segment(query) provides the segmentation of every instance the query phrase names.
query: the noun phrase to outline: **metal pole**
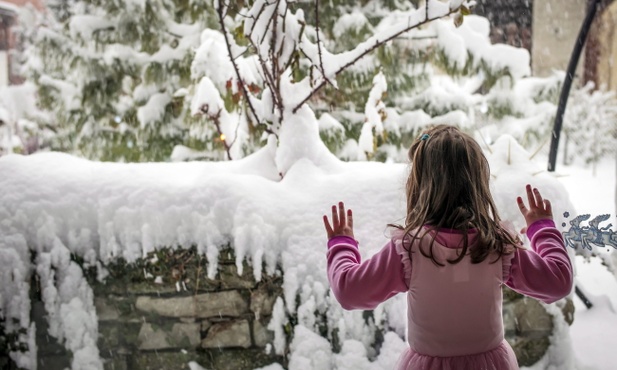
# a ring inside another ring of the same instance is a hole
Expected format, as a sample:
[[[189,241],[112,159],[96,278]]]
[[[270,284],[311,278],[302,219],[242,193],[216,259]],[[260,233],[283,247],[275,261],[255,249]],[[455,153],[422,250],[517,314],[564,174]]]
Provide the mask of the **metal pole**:
[[[556,167],[556,163],[560,134],[563,122],[563,118],[565,111],[569,94],[580,56],[595,15],[600,5],[601,0],[592,0],[588,8],[586,16],[580,30],[567,68],[565,80],[562,89],[554,122],[554,126],[551,135],[551,142],[549,151],[548,172],[554,172]],[[588,309],[594,306],[579,288],[575,285],[575,293]]]
[[[554,125],[551,136],[551,141],[549,153],[548,172],[555,172],[557,153],[564,114],[570,90],[577,66],[584,45],[589,31],[598,8],[599,8],[601,0],[592,0],[588,8],[587,14],[581,27],[567,68],[565,80],[562,89],[555,118]]]

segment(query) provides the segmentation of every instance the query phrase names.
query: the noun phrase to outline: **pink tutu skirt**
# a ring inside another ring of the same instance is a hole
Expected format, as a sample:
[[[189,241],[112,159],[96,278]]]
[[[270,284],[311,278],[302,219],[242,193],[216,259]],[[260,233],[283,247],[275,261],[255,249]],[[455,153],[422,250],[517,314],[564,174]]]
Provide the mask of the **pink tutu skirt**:
[[[478,354],[452,357],[437,357],[424,355],[417,353],[409,347],[401,356],[398,363],[397,370],[517,370],[519,369],[515,354],[509,344],[504,339],[501,344],[492,350]]]

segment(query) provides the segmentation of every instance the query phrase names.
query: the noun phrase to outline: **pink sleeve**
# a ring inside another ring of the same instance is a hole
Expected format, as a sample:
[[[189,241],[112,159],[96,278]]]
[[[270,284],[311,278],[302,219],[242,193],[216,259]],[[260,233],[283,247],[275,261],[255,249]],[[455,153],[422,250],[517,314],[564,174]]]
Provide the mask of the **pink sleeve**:
[[[546,303],[552,303],[570,294],[573,283],[573,270],[561,233],[556,229],[553,220],[538,220],[527,228],[527,235],[531,241],[532,250],[516,249],[511,261],[509,276],[505,284],[512,289],[520,293],[540,300]]]
[[[390,241],[376,254],[362,263],[357,243],[353,238],[342,236],[331,238],[328,244],[327,264],[328,278],[334,295],[343,308],[348,310],[357,309],[373,309],[379,304],[398,293],[407,291],[404,267],[401,256],[397,251],[394,241]]]

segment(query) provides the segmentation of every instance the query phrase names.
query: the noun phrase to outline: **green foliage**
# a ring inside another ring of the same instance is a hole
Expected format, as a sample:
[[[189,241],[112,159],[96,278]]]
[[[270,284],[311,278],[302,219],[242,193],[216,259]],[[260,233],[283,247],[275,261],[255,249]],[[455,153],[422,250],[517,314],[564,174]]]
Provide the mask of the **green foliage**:
[[[195,147],[207,147],[208,144],[191,137],[190,130],[195,121],[189,114],[188,99],[172,98],[165,107],[154,107],[162,112],[154,122],[140,122],[138,112],[155,93],[171,96],[181,88],[190,90],[194,83],[191,74],[191,65],[194,55],[193,48],[198,46],[200,29],[216,25],[210,2],[196,2],[188,0],[169,0],[147,1],[142,4],[126,1],[80,0],[69,6],[59,1],[51,1],[49,11],[36,30],[26,30],[22,35],[26,45],[25,57],[40,61],[28,64],[25,76],[38,86],[39,107],[53,116],[52,126],[57,135],[47,144],[51,149],[75,153],[92,159],[114,161],[167,161],[176,144],[188,145],[190,141]],[[196,25],[193,44],[179,32],[185,32],[192,25]],[[96,18],[78,19],[85,15],[98,14],[101,24]]]
[[[211,2],[187,0],[161,0],[144,2],[143,6],[127,0],[76,0],[72,6],[58,0],[50,0],[48,18],[41,22],[42,28],[26,34],[28,56],[40,59],[28,69],[28,77],[38,85],[39,107],[51,113],[56,137],[48,144],[53,149],[75,153],[94,159],[114,161],[168,161],[175,145],[182,145],[203,153],[206,159],[226,158],[225,150],[213,121],[202,117],[191,117],[188,104],[200,77],[191,75],[191,67],[201,31],[207,28],[219,29],[218,18]],[[345,132],[321,132],[322,139],[333,152],[339,152],[348,139],[359,140],[367,99],[377,72],[383,73],[388,85],[383,101],[387,107],[394,107],[399,114],[420,109],[433,118],[454,111],[467,112],[478,109],[464,99],[436,96],[431,91],[434,75],[446,75],[456,82],[481,76],[481,84],[471,93],[482,97],[468,100],[486,107],[483,118],[495,122],[511,117],[518,118],[526,117],[527,112],[500,94],[491,94],[495,89],[510,90],[516,81],[507,68],[497,69],[485,60],[478,59],[469,51],[464,65],[456,64],[430,33],[409,33],[391,41],[336,77],[337,88],[328,85],[313,96],[309,103],[318,116],[326,112],[348,112],[338,115]],[[352,49],[382,27],[383,16],[414,8],[419,3],[390,0],[366,1],[335,0],[319,3],[318,16],[313,2],[289,3],[291,12],[304,11],[307,36],[316,42],[314,28],[318,18],[322,44],[329,52],[338,53]],[[371,160],[385,160],[395,151],[403,153],[421,128],[413,123],[401,125],[393,121],[385,127],[384,135],[374,135],[375,152],[369,156]],[[231,1],[228,5],[228,26],[236,44],[242,47],[249,43],[243,32],[245,18],[241,15],[253,1]],[[252,121],[245,99],[230,82],[225,90],[218,86],[226,110]],[[71,30],[77,8],[85,14],[102,14],[107,22],[90,34]],[[164,94],[170,101],[156,118],[146,123],[140,121],[140,111],[154,94]],[[297,49],[292,55],[289,66],[294,82],[317,72]],[[248,124],[250,139],[243,143],[242,152],[247,155],[265,144],[264,127]],[[556,101],[559,84],[545,84],[534,93],[533,102]],[[186,32],[189,25],[197,25],[193,43],[189,48],[179,33]],[[266,86],[250,86],[258,96]],[[461,8],[460,17],[467,16],[470,11]],[[182,97],[172,97],[180,90],[186,91]],[[249,47],[247,55],[256,53]]]

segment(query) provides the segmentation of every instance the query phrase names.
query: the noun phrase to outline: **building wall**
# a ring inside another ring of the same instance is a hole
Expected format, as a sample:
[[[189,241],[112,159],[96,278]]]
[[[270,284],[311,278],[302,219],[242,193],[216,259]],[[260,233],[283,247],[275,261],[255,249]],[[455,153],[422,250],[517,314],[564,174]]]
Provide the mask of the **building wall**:
[[[545,0],[533,2],[532,45],[532,71],[535,76],[547,76],[555,69],[566,70],[579,31],[585,15],[587,0]],[[581,76],[584,60],[579,60],[577,75]]]
[[[21,76],[15,75],[14,69],[11,64],[14,63],[12,52],[17,46],[15,44],[15,37],[11,29],[19,20],[17,19],[20,6],[31,6],[40,11],[44,11],[44,0],[0,0],[0,87],[12,84],[18,84],[22,82]]]
[[[594,82],[599,87],[605,87],[613,91],[617,90],[617,67],[614,60],[617,56],[617,38],[614,34],[617,27],[617,2],[612,1],[605,4],[597,15],[593,25],[587,42],[588,48],[586,55],[586,79]]]
[[[33,5],[36,9],[40,10],[44,10],[44,6],[45,0],[0,0],[0,3],[6,3],[14,5],[20,7],[29,4]]]
[[[491,31],[490,35],[492,43],[505,43],[517,47],[521,47],[525,48],[531,52],[532,38],[531,32],[533,0],[478,0],[476,5],[473,9],[474,13],[488,18],[491,25]]]

